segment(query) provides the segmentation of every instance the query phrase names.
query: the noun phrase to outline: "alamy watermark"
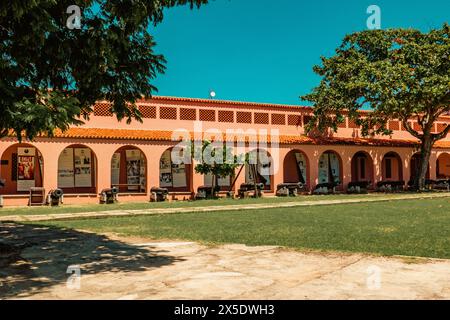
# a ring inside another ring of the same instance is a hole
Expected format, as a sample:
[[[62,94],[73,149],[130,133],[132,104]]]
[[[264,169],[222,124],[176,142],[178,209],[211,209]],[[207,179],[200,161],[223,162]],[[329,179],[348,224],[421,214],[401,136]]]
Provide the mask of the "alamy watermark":
[[[370,15],[367,19],[367,28],[370,30],[376,30],[381,29],[381,8],[377,5],[370,5],[367,9],[366,13]]]
[[[67,279],[66,283],[66,287],[71,290],[79,290],[81,287],[81,269],[79,265],[69,265],[67,269],[66,273],[71,275]]]

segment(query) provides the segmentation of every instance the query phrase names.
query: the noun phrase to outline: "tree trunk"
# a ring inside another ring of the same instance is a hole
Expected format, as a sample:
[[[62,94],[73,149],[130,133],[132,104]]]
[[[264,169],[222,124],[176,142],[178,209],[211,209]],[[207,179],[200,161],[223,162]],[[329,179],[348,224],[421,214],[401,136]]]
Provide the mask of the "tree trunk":
[[[212,199],[215,198],[215,193],[216,179],[217,181],[216,176],[216,174],[212,174],[212,181],[211,186],[212,184],[211,197]]]
[[[421,149],[420,158],[419,169],[414,181],[414,185],[417,190],[421,191],[425,189],[426,175],[429,169],[429,160],[431,155],[431,151],[433,146],[433,139],[431,134],[424,134],[421,143]]]

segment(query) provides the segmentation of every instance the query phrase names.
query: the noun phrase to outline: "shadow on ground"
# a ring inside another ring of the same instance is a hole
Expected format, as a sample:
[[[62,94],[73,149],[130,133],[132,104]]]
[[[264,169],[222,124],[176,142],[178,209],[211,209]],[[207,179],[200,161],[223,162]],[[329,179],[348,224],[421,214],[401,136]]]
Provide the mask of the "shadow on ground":
[[[164,255],[164,251],[149,250],[148,248],[136,247],[120,241],[112,240],[105,236],[68,229],[38,225],[10,223],[0,223],[0,298],[25,298],[33,294],[43,292],[53,285],[66,282],[70,275],[67,271],[70,265],[80,265],[82,275],[119,271],[124,272],[134,272],[157,268],[172,264],[180,259],[170,256]]]

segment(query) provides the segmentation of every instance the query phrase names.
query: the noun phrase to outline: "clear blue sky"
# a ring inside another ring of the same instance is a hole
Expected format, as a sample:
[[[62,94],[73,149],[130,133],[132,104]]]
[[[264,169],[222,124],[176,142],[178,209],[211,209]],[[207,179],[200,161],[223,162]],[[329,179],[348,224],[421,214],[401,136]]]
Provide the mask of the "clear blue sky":
[[[151,30],[158,44],[157,51],[164,54],[168,61],[166,75],[160,75],[154,83],[159,89],[158,95],[162,95],[207,98],[210,89],[217,91],[217,99],[292,104],[302,104],[298,96],[308,93],[320,80],[312,71],[312,65],[319,63],[321,55],[329,56],[340,43],[345,34],[366,29],[367,7],[372,4],[378,5],[382,11],[382,28],[403,27],[420,29],[424,31],[442,26],[450,18],[450,0],[287,0],[216,0],[199,9],[191,11],[188,6],[165,10],[165,20],[155,30]]]

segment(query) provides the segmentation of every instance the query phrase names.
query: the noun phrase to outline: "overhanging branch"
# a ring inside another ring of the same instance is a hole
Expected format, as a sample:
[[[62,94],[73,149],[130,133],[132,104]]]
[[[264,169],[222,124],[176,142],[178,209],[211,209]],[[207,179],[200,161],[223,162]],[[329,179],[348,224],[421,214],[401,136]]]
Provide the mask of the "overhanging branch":
[[[450,131],[450,125],[446,125],[448,126],[441,132],[437,134],[433,134],[432,136],[434,141],[437,141],[442,139],[445,138]]]
[[[403,125],[408,132],[413,136],[420,140],[422,139],[423,135],[420,134],[412,128],[406,119],[403,119],[402,122]]]

